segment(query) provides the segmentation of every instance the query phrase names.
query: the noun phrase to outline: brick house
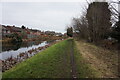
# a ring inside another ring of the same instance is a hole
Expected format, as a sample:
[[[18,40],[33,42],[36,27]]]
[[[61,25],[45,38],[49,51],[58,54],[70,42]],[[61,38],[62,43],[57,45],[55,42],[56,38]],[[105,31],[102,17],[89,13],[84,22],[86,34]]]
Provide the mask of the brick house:
[[[3,25],[2,26],[2,37],[5,38],[3,37],[8,37],[11,33],[10,29]]]
[[[9,37],[11,34],[16,33],[19,35],[21,35],[22,29],[18,27],[12,26],[8,26],[2,25],[2,37],[4,38],[5,37]]]

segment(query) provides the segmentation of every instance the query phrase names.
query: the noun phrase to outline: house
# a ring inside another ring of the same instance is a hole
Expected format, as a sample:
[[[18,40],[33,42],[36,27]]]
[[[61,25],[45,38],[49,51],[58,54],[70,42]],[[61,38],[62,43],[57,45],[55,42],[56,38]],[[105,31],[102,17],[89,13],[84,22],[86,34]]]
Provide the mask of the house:
[[[5,37],[9,37],[11,34],[16,33],[19,35],[21,35],[22,29],[18,27],[12,26],[8,26],[2,25],[2,37],[4,38]]]
[[[12,26],[7,26],[6,25],[7,29],[8,27],[11,32],[12,33],[16,33],[20,34],[22,31],[22,29],[18,27]]]
[[[40,37],[41,31],[37,30],[35,30],[29,29],[30,33],[26,36],[29,38],[35,38]]]
[[[7,27],[3,25],[2,26],[2,37],[5,38],[3,37],[8,37],[11,33],[10,29]]]
[[[8,37],[12,34],[16,33],[22,37],[22,39],[29,39],[36,38],[40,37],[38,38],[43,37],[49,37],[49,35],[56,36],[54,35],[59,36],[63,35],[60,33],[58,33],[56,35],[55,31],[50,31],[42,32],[39,30],[34,29],[22,28],[17,27],[13,26],[8,26],[10,25],[4,26],[6,25],[1,25],[1,30],[2,28],[1,32],[0,32],[3,38]]]
[[[60,37],[64,35],[61,33],[55,33],[55,36],[59,36]]]
[[[55,31],[45,31],[45,34],[50,35],[54,35],[55,33]]]
[[[22,38],[26,39],[30,39],[40,37],[41,33],[41,31],[37,30],[28,29],[27,27],[27,29],[23,29],[22,33],[24,37]]]
[[[67,37],[67,33],[64,33],[64,36]]]

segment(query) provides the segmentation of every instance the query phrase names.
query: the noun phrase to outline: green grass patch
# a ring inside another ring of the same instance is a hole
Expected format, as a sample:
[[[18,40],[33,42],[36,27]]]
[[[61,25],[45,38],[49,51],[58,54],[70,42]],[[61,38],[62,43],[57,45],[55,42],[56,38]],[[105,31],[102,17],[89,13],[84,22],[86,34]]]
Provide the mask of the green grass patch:
[[[25,61],[18,64],[9,70],[3,73],[3,78],[69,78],[70,76],[70,68],[71,70],[70,63],[70,54],[68,52],[70,48],[69,44],[69,40],[65,40],[63,41],[53,45],[45,50],[28,59]]]

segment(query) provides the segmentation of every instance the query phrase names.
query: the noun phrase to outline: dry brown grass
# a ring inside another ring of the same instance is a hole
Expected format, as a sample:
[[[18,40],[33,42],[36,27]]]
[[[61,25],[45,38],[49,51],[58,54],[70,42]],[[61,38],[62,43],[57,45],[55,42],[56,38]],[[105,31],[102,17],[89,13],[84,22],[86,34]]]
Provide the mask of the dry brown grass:
[[[84,41],[76,41],[77,47],[80,52],[81,53],[83,58],[85,59],[86,63],[91,65],[91,67],[95,69],[97,72],[98,70],[99,76],[97,77],[102,78],[117,78],[118,76],[118,52],[116,51],[112,51],[105,49],[101,47],[96,46],[92,44],[88,43]]]

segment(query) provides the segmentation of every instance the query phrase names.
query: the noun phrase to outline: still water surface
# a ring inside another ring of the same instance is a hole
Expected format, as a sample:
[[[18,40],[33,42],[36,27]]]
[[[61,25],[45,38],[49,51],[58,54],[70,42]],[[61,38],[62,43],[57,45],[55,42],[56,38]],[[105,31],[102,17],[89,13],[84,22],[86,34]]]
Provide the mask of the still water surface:
[[[35,48],[42,47],[42,46],[48,45],[49,43],[51,43],[51,41],[43,41],[42,43],[41,41],[30,41],[30,42],[23,42],[23,43],[18,43],[18,44],[4,44],[4,43],[2,44],[2,51],[0,51],[0,58],[1,60],[4,60],[12,56],[12,57],[17,57],[17,55],[19,55],[20,53],[22,53],[22,52],[27,52],[28,50],[35,49]],[[52,42],[54,42],[52,41]]]

